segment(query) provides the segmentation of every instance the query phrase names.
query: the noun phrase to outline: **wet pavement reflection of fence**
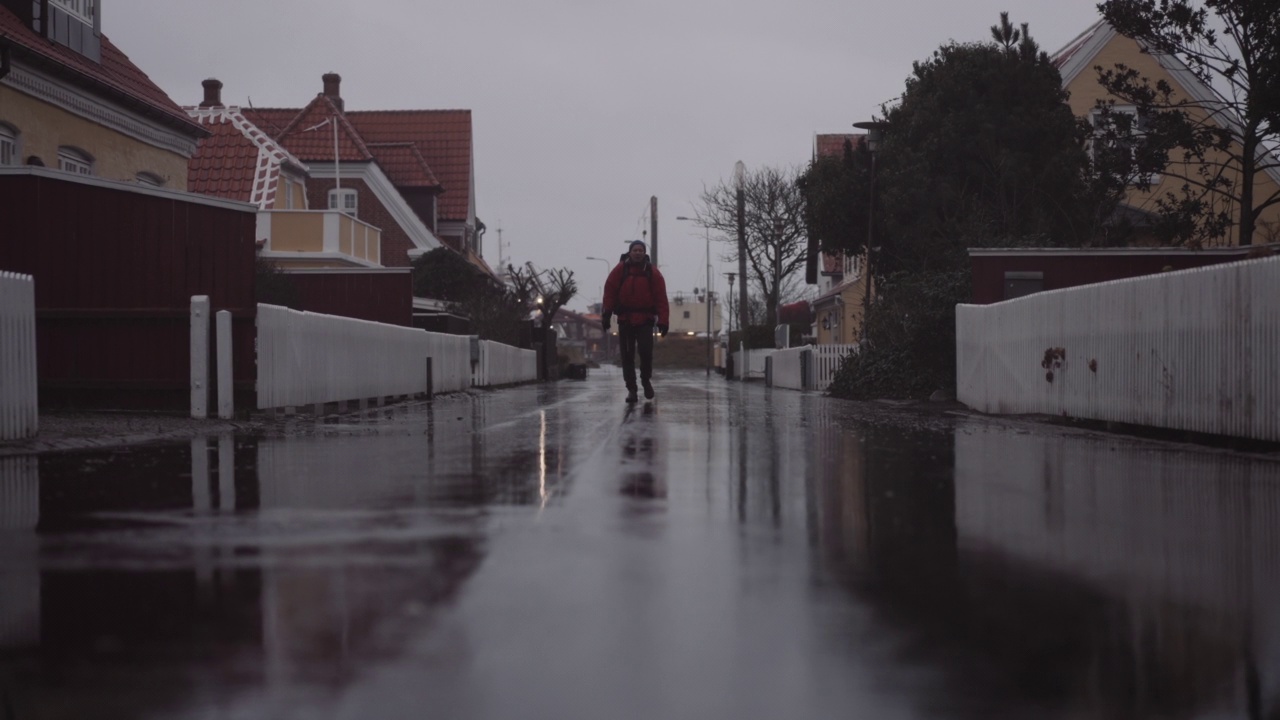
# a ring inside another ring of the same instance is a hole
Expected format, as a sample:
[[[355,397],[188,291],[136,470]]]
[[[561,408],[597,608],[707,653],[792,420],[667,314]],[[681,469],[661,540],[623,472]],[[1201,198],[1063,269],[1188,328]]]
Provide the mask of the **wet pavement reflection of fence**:
[[[613,377],[449,398],[334,420],[299,420],[284,437],[213,437],[180,444],[0,460],[0,693],[19,718],[40,706],[111,716],[412,717],[428,706],[458,717],[817,717],[1275,717],[1280,708],[1280,550],[1280,466],[1275,461],[1068,430],[967,419],[914,416],[700,375],[660,380],[658,402],[626,407]]]

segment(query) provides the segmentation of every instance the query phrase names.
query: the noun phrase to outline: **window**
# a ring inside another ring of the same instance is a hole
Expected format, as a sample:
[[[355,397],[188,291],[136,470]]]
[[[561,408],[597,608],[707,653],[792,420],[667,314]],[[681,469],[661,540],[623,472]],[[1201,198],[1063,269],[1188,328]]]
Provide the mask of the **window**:
[[[161,187],[165,185],[165,179],[154,173],[144,171],[137,174],[135,179],[139,184],[154,187]]]
[[[286,177],[283,179],[284,191],[284,210],[293,209],[293,205],[294,201],[293,196],[293,181]]]
[[[356,190],[352,189],[342,188],[340,189],[330,190],[328,194],[328,208],[331,210],[337,210],[355,217],[357,216],[358,206],[358,199]]]
[[[686,310],[687,311],[683,311],[683,318],[686,319],[690,319],[691,315],[690,316],[690,311]]]
[[[1133,160],[1145,136],[1147,120],[1136,106],[1129,105],[1112,105],[1109,110],[1109,118],[1100,108],[1090,112],[1090,121],[1094,129],[1094,136],[1089,151],[1096,165],[1100,161],[1103,150],[1109,147]],[[1159,182],[1161,175],[1153,172],[1146,175],[1146,181],[1153,185]],[[1107,123],[1112,127],[1103,127]]]
[[[97,5],[97,0],[50,0],[52,4],[63,9],[72,15],[84,21],[89,24],[93,24]]]
[[[1043,273],[1036,271],[1005,271],[1004,276],[1004,299],[1008,300],[1037,293],[1043,291]]]
[[[18,143],[18,135],[17,130],[4,123],[0,123],[0,165],[14,165],[18,163],[19,154]]]
[[[68,172],[84,175],[93,175],[93,159],[82,151],[69,147],[61,147],[58,152],[59,169]]]

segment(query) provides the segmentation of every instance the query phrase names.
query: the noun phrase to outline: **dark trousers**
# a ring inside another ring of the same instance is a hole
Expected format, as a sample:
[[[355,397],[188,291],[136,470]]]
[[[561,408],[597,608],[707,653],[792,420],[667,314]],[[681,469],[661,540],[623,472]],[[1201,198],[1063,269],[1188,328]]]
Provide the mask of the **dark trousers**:
[[[653,336],[654,326],[652,322],[641,325],[630,325],[622,322],[618,326],[623,374],[627,389],[633,390],[637,388],[635,361],[635,355],[638,350],[640,361],[640,380],[646,382],[652,377],[652,365],[654,341]]]

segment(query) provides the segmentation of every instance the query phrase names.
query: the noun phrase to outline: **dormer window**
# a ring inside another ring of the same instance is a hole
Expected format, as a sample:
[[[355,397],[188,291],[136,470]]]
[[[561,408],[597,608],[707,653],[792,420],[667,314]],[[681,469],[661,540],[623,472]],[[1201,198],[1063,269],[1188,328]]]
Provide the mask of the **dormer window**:
[[[93,159],[86,153],[73,147],[60,147],[58,153],[59,170],[82,175],[93,175]]]
[[[331,210],[338,210],[353,217],[358,217],[358,197],[355,189],[341,188],[340,189],[330,190],[328,194],[328,208]]]
[[[94,24],[97,8],[97,0],[50,0],[50,3],[63,9],[73,16],[81,20],[90,25]]]

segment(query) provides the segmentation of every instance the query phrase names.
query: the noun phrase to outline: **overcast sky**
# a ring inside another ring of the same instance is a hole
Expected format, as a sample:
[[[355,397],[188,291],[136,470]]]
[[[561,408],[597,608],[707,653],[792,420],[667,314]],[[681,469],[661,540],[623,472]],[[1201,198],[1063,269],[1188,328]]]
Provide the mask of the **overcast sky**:
[[[574,270],[581,294],[569,307],[581,310],[598,299],[607,264],[584,259],[593,256],[615,260],[629,241],[648,229],[649,197],[659,198],[659,262],[672,292],[706,286],[702,230],[674,218],[691,214],[703,187],[730,178],[737,159],[753,166],[801,167],[810,159],[814,134],[850,132],[852,122],[868,119],[900,94],[913,61],[924,59],[945,41],[985,41],[1001,10],[1010,10],[1013,23],[1029,22],[1033,38],[1052,53],[1098,19],[1094,2],[1077,0],[909,0],[862,2],[827,0],[656,0],[622,3],[605,0],[358,0],[103,0],[103,30],[180,105],[199,103],[203,78],[216,77],[224,83],[223,102],[264,107],[302,107],[321,90],[321,74],[338,72],[347,110],[468,108],[473,113],[477,213],[488,227],[483,255],[496,267],[500,227],[506,260]],[[725,249],[712,242],[715,288],[727,291]]]

